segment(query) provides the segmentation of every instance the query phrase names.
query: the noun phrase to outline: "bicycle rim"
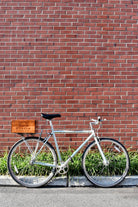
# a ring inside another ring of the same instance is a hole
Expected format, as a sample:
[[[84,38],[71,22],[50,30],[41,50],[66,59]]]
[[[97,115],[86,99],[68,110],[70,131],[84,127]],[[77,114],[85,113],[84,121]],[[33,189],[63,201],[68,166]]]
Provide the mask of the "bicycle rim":
[[[82,165],[84,172],[84,173],[88,180],[94,184],[95,185],[101,187],[112,187],[122,182],[125,177],[126,176],[129,169],[129,159],[128,154],[125,148],[122,144],[117,141],[113,139],[104,138],[100,138],[100,145],[106,158],[108,162],[108,163],[107,167],[103,162],[103,160],[95,142],[96,141],[93,142],[89,145],[88,146],[84,152],[82,160]]]
[[[9,172],[14,180],[18,183],[24,186],[29,187],[39,187],[47,183],[51,180],[55,173],[56,167],[53,167],[57,165],[57,157],[54,149],[51,144],[48,143],[48,142],[44,144],[44,140],[40,138],[34,137],[29,137],[19,141],[11,148],[8,158],[8,166]],[[45,163],[49,163],[50,164],[54,166],[44,166]],[[38,153],[35,159],[34,160],[34,155],[35,155]],[[32,163],[36,163],[39,162],[39,164],[34,164]]]

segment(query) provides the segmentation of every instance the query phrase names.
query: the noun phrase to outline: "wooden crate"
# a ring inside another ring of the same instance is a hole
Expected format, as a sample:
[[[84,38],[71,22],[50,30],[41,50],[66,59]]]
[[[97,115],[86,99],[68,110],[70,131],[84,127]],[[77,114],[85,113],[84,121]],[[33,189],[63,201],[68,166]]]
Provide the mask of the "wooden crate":
[[[35,133],[35,120],[12,120],[11,131],[13,133]]]

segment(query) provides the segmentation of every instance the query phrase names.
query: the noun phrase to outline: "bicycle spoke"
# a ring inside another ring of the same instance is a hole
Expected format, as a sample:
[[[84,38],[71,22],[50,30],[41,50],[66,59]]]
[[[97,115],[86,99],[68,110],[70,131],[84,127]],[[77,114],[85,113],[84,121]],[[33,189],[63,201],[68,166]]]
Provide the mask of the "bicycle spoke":
[[[104,163],[95,142],[92,142],[86,149],[83,155],[82,165],[83,167],[84,172],[89,181],[93,183],[98,186],[105,187],[110,187],[116,185],[122,181],[126,175],[128,171],[129,167],[129,158],[127,153],[124,147],[118,142],[116,140],[104,138],[100,140],[100,145],[103,151],[104,155],[109,163],[106,166]],[[91,166],[91,170],[90,167],[90,163],[94,163]],[[91,157],[91,159],[88,158]]]
[[[44,143],[44,140],[36,137],[30,137],[23,140],[22,140],[16,143],[11,150],[8,157],[8,168],[11,175],[16,182],[27,187],[38,187],[43,185],[49,181],[54,175],[56,170],[57,161],[57,157],[55,152],[52,146],[48,143]],[[48,162],[48,165],[44,164]],[[35,162],[37,163],[39,164],[35,164]]]

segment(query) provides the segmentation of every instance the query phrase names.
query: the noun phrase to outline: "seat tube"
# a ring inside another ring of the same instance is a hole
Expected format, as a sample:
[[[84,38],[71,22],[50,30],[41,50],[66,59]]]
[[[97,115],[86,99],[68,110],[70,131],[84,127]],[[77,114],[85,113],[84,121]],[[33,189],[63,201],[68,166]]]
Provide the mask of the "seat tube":
[[[53,135],[56,148],[59,159],[60,163],[62,162],[61,154],[60,153],[58,145],[55,134],[52,122],[53,121],[49,120],[52,132],[52,136]]]

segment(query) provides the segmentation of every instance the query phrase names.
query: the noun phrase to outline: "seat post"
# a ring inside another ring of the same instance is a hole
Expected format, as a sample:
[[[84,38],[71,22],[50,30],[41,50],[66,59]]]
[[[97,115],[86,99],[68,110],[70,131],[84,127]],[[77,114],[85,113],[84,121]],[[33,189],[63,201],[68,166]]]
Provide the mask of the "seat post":
[[[52,135],[54,130],[53,125],[51,120],[47,120],[49,121],[52,133]]]

